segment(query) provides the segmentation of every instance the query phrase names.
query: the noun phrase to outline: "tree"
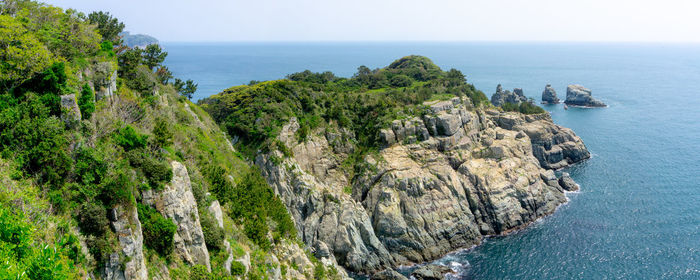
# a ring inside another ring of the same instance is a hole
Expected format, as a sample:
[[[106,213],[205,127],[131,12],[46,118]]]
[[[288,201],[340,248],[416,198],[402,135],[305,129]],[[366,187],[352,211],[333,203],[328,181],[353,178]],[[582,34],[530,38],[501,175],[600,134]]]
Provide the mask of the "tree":
[[[80,96],[77,101],[79,108],[81,112],[82,119],[90,119],[92,114],[95,110],[95,106],[94,101],[95,96],[93,91],[88,84],[84,84],[82,88]]]
[[[117,19],[112,17],[108,12],[104,12],[101,11],[97,12],[93,12],[88,15],[88,21],[92,24],[97,24],[98,31],[103,38],[103,40],[107,40],[111,42],[116,45],[120,44],[120,40],[119,33],[121,33],[125,27],[125,25]]]
[[[168,52],[163,52],[162,48],[157,44],[149,44],[145,49],[142,54],[143,58],[143,64],[150,68],[152,71],[156,66],[160,66],[167,56]]]
[[[20,21],[12,17],[4,15],[0,15],[0,63],[0,91],[9,90],[30,79],[36,74],[42,71],[53,63],[53,59],[48,49],[35,37],[33,32],[29,32]]]
[[[124,77],[128,77],[132,75],[135,71],[137,67],[141,64],[142,58],[142,54],[143,50],[136,48],[134,49],[128,49],[124,51],[120,54],[118,56],[119,76]]]
[[[174,78],[173,77],[172,72],[170,72],[168,68],[165,66],[161,66],[157,68],[156,72],[156,76],[157,76],[159,81],[164,85],[168,83],[170,79]]]
[[[191,99],[193,95],[196,91],[197,90],[198,84],[194,83],[191,79],[189,79],[185,82],[178,78],[176,78],[174,83],[173,84],[173,85],[178,92],[183,96],[189,98],[187,99]]]

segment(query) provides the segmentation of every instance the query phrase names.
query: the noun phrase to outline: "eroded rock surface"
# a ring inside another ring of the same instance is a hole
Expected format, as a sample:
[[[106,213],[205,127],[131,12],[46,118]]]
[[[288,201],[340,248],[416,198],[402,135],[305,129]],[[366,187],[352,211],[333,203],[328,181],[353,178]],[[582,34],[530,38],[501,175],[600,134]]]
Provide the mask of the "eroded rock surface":
[[[491,103],[496,106],[500,106],[506,103],[518,104],[521,102],[526,102],[529,100],[525,97],[521,88],[514,88],[513,92],[506,90],[504,92],[500,83],[497,87],[496,92],[492,95],[491,99]]]
[[[186,167],[179,162],[173,161],[171,164],[173,171],[173,177],[170,183],[166,185],[162,191],[156,192],[149,190],[143,192],[142,196],[144,203],[151,205],[159,211],[163,216],[172,220],[177,227],[173,240],[175,254],[179,256],[185,261],[191,264],[200,264],[206,266],[209,270],[211,269],[209,255],[200,223],[196,202],[192,192],[190,180]]]
[[[552,85],[548,84],[547,84],[543,92],[542,93],[542,103],[545,104],[557,104],[561,102],[556,93],[555,89],[550,86]]]
[[[567,94],[565,102],[568,105],[580,106],[591,107],[606,107],[607,105],[600,101],[592,97],[591,90],[584,87],[580,85],[569,85],[567,88]]]
[[[112,227],[118,238],[122,254],[129,260],[124,263],[124,260],[120,260],[120,254],[116,253],[110,255],[110,259],[105,266],[104,278],[112,280],[127,280],[134,279],[143,280],[148,279],[148,274],[143,253],[143,239],[140,222],[138,218],[138,213],[134,207],[130,207],[126,209],[121,205],[111,210],[110,217]]]
[[[334,258],[337,263],[355,272],[372,273],[403,264],[420,263],[438,258],[450,251],[480,243],[483,236],[503,234],[525,226],[538,218],[553,212],[558,205],[565,202],[564,189],[551,169],[563,167],[588,157],[588,152],[580,139],[568,129],[555,125],[547,114],[530,116],[493,110],[472,109],[469,99],[455,99],[427,104],[432,112],[424,116],[395,121],[380,133],[383,148],[376,154],[367,155],[353,178],[341,165],[348,156],[348,142],[341,144],[328,139],[352,139],[353,135],[340,129],[313,133],[301,144],[294,136],[299,126],[294,118],[284,126],[279,138],[292,152],[293,156],[286,158],[278,151],[258,156],[255,161],[270,184],[289,209],[303,241],[315,250],[317,256]]]

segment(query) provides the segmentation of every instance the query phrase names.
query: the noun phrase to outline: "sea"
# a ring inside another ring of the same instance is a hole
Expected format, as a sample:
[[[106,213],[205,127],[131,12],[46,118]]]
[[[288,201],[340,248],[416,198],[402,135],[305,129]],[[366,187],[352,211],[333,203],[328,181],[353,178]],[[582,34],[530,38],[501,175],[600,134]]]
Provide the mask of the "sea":
[[[268,80],[284,78],[287,74],[308,69],[315,72],[331,71],[339,76],[350,77],[361,64],[373,68],[384,67],[400,57],[413,54],[427,56],[443,69],[455,68],[463,72],[468,80],[490,97],[500,83],[504,89],[522,88],[527,96],[539,101],[545,85],[551,84],[561,99],[565,98],[567,85],[580,84],[592,90],[593,96],[608,104],[606,108],[565,108],[561,105],[547,105],[542,107],[550,112],[555,123],[573,129],[593,155],[590,159],[566,169],[581,187],[579,192],[568,194],[569,202],[550,215],[521,230],[506,236],[486,238],[481,245],[453,252],[433,262],[450,266],[457,273],[447,276],[452,279],[700,279],[700,44],[620,43],[419,42],[209,43],[165,43],[167,65],[176,77],[194,80],[199,86],[193,100],[204,98],[236,85],[246,84],[252,80]],[[408,274],[412,267],[400,269]]]

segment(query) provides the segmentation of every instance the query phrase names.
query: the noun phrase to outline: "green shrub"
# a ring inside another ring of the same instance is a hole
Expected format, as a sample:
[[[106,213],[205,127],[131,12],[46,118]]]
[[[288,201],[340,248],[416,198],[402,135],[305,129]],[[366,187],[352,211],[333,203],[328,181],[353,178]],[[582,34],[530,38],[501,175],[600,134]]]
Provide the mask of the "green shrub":
[[[525,114],[540,114],[546,112],[542,108],[536,105],[529,102],[520,102],[519,104],[509,103],[505,103],[501,105],[501,106],[504,111],[519,112]]]
[[[224,247],[224,230],[218,224],[214,217],[206,211],[202,211],[204,212],[200,212],[200,222],[204,236],[207,247],[210,251],[221,251]]]
[[[206,178],[211,187],[209,191],[214,194],[219,201],[224,205],[232,200],[231,196],[235,194],[234,189],[233,183],[226,177],[226,170],[222,167],[218,165],[210,165],[203,170]]]
[[[234,276],[240,276],[244,275],[246,269],[244,265],[240,262],[236,261],[232,261],[230,269],[231,269],[231,275]]]
[[[79,220],[79,225],[81,230],[84,234],[91,235],[98,237],[102,236],[105,232],[107,228],[109,223],[106,212],[105,208],[101,205],[93,203],[83,203],[78,216]]]
[[[93,90],[86,83],[82,88],[80,95],[77,101],[79,108],[81,113],[82,119],[90,119],[92,115],[95,110],[95,102],[94,104],[95,96]]]
[[[195,265],[191,268],[190,275],[190,279],[193,280],[213,280],[213,278],[210,272],[208,272],[207,267],[202,265]]]
[[[141,171],[148,181],[149,187],[157,190],[162,189],[162,187],[172,179],[173,174],[172,169],[168,163],[164,161],[156,159],[149,155],[145,149],[136,149],[125,153],[131,165]]]
[[[155,125],[153,129],[153,133],[155,137],[155,143],[160,147],[166,147],[171,144],[173,135],[169,128],[169,124],[162,118],[156,118]]]
[[[137,148],[141,148],[146,147],[148,135],[143,135],[139,133],[130,125],[126,125],[126,126],[122,128],[115,133],[114,138],[115,142],[120,146],[122,146],[125,150],[129,150]]]
[[[134,190],[135,184],[124,167],[118,167],[110,172],[111,173],[103,184],[99,197],[105,206],[112,207],[120,203],[129,203],[133,200],[132,191]]]
[[[404,75],[397,75],[393,77],[392,77],[390,81],[390,85],[394,87],[405,87],[409,86],[413,83],[411,79],[408,76]]]
[[[173,248],[173,237],[177,229],[177,227],[171,220],[164,217],[154,209],[148,205],[138,204],[138,213],[139,219],[142,225],[142,229],[144,240],[144,244],[149,248],[154,250],[163,256],[169,255]]]

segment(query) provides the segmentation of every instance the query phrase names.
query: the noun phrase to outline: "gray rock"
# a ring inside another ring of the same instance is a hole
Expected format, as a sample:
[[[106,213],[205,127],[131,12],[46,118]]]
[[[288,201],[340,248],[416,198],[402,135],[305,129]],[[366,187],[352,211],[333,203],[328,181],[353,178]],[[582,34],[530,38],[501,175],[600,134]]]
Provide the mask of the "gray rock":
[[[105,266],[105,279],[110,279],[119,280],[123,279],[127,280],[134,279],[148,279],[148,274],[143,253],[143,239],[140,222],[138,218],[138,214],[135,208],[128,209],[123,209],[123,206],[117,206],[114,210],[116,218],[111,224],[118,238],[121,249],[121,253],[130,260],[122,265],[119,259],[119,254],[114,254],[110,255],[110,259]]]
[[[556,92],[554,88],[552,88],[550,84],[547,84],[543,92],[542,93],[542,103],[545,104],[557,104],[561,102],[559,98],[557,96]]]
[[[600,101],[592,97],[591,90],[584,87],[580,85],[569,85],[567,88],[567,94],[565,102],[568,105],[580,106],[593,107],[606,107],[607,105]]]
[[[209,205],[208,210],[216,220],[219,227],[222,228],[224,227],[223,220],[223,213],[219,204],[218,200],[214,200],[210,206]]]
[[[529,100],[525,97],[521,88],[516,88],[511,92],[507,90],[504,92],[500,84],[497,87],[496,93],[493,94],[491,98],[491,103],[496,106],[501,106],[506,103],[518,104],[521,102],[526,102]]]
[[[177,227],[177,231],[173,238],[174,240],[175,254],[180,257],[189,264],[200,264],[205,266],[211,271],[209,255],[205,242],[200,222],[196,201],[192,193],[191,184],[186,167],[179,162],[173,161],[171,164],[173,171],[173,177],[170,183],[166,185],[162,191],[156,194],[151,191],[143,192],[142,197],[144,203],[151,205],[167,218],[171,219]]]
[[[370,279],[373,280],[405,280],[409,279],[407,278],[393,269],[389,268],[384,270],[383,270],[372,275]]]
[[[568,191],[578,191],[579,189],[579,185],[570,177],[569,173],[565,172],[563,172],[561,177],[559,179],[559,183],[562,188]]]
[[[81,119],[81,113],[77,103],[75,94],[71,94],[65,95],[60,96],[61,100],[61,120],[65,122],[68,126],[75,126]]]
[[[458,131],[462,124],[461,120],[459,115],[444,113],[445,112],[438,114],[436,123],[437,133],[440,135],[449,136],[454,135]]]
[[[445,279],[445,274],[450,273],[455,273],[449,267],[441,265],[430,264],[423,266],[418,269],[410,275],[418,280],[440,280]]]

